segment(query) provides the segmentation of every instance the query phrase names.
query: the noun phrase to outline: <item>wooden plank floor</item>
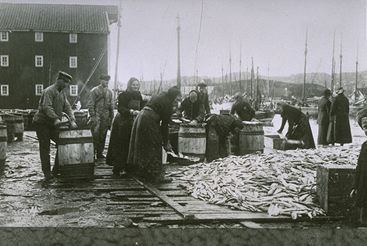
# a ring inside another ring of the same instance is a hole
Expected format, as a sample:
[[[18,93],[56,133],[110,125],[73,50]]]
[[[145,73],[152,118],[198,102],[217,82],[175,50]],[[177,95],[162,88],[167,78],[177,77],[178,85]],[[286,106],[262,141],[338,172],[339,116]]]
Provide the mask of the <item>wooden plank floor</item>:
[[[271,217],[264,213],[255,213],[244,211],[233,210],[227,207],[210,204],[204,201],[191,197],[188,193],[182,186],[182,182],[175,179],[172,183],[156,185],[148,184],[142,182],[131,177],[123,177],[116,179],[112,179],[112,168],[103,162],[96,162],[95,177],[93,181],[82,183],[56,183],[53,187],[60,191],[67,192],[89,192],[103,194],[106,196],[106,209],[108,214],[126,216],[134,220],[138,221],[160,223],[181,223],[189,221],[192,222],[226,222],[255,221],[259,221],[288,219],[288,217]]]

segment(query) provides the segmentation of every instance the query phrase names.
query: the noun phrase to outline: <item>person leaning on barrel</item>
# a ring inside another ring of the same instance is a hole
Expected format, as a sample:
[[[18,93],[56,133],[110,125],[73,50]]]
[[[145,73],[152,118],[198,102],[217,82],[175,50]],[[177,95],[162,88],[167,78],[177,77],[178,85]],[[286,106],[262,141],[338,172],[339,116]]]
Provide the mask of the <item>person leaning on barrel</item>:
[[[110,79],[110,75],[102,74],[99,79],[101,84],[95,87],[91,90],[88,104],[88,108],[90,117],[89,123],[92,132],[95,152],[97,159],[102,159],[106,157],[103,154],[108,129],[111,127],[114,114],[113,110],[112,97],[112,91],[108,89],[108,82]]]
[[[108,150],[106,158],[106,163],[113,166],[113,177],[119,177],[121,171],[126,169],[126,163],[128,155],[131,131],[134,119],[138,114],[142,108],[143,104],[142,96],[139,90],[140,86],[139,80],[133,77],[128,81],[126,90],[120,93],[118,97],[118,112],[113,122]]]
[[[168,92],[163,92],[153,97],[142,110],[134,121],[131,134],[130,145],[128,159],[128,166],[127,171],[150,182],[159,183],[170,182],[171,180],[165,177],[162,162],[162,145],[166,151],[172,151],[172,147],[168,140],[168,126],[173,110],[173,104],[180,98],[180,90],[177,86],[169,88]]]
[[[288,139],[295,140],[301,140],[305,149],[311,148],[315,148],[315,145],[310,125],[307,116],[298,109],[285,103],[282,102],[277,104],[281,113],[282,121],[280,129],[276,132],[282,133],[286,122],[288,121],[288,130],[286,136]]]
[[[250,121],[254,118],[255,114],[255,110],[251,107],[250,103],[246,101],[246,99],[239,93],[237,93],[234,98],[235,98],[235,101],[231,109],[230,114],[235,115],[236,113],[238,117],[243,121]]]
[[[72,76],[64,72],[60,71],[57,78],[56,83],[46,88],[42,93],[39,103],[38,110],[34,116],[33,121],[36,131],[37,137],[39,142],[40,156],[42,168],[45,177],[45,181],[51,180],[52,176],[56,177],[59,171],[58,154],[56,151],[55,163],[51,175],[50,154],[50,140],[53,140],[57,146],[58,140],[58,128],[62,124],[61,120],[64,111],[67,114],[70,120],[70,127],[73,129],[77,128],[70,104],[67,99],[67,95],[63,89],[72,81]]]
[[[184,118],[190,120],[190,125],[196,125],[196,124],[201,122],[204,120],[205,112],[204,106],[202,102],[199,98],[199,93],[195,90],[191,90],[189,94],[189,97],[185,98],[178,109],[178,116],[182,116],[183,113]]]

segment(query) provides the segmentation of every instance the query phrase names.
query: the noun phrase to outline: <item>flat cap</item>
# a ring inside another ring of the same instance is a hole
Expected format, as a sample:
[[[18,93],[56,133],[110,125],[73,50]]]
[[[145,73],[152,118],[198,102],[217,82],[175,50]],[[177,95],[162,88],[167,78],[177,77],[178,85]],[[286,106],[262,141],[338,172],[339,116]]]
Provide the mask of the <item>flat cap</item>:
[[[65,72],[61,71],[59,71],[58,76],[57,78],[59,79],[63,79],[64,81],[69,83],[72,79],[72,76],[69,74]]]
[[[99,78],[101,80],[109,81],[111,77],[107,74],[101,74]]]

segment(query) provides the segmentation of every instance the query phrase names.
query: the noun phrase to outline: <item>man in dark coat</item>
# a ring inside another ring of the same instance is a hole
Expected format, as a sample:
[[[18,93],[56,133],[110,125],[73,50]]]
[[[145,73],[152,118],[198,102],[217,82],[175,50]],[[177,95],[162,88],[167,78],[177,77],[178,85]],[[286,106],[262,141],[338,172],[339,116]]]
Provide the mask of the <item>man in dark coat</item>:
[[[318,125],[318,144],[321,145],[326,145],[328,144],[327,139],[327,135],[329,124],[330,116],[331,100],[330,102],[331,91],[328,89],[326,89],[323,94],[324,94],[322,98],[320,100],[318,104],[318,117],[317,121]]]
[[[285,103],[280,103],[279,105],[281,113],[282,121],[281,126],[277,133],[282,133],[286,122],[288,121],[288,130],[286,136],[289,139],[295,140],[299,140],[303,141],[304,148],[306,149],[311,148],[315,148],[315,145],[310,125],[307,116],[298,109]]]
[[[185,98],[181,104],[178,110],[179,111],[179,115],[183,114],[185,118],[191,121],[190,124],[196,124],[201,122],[204,120],[205,112],[204,106],[201,100],[199,100],[199,94],[196,90],[192,90],[189,94],[189,97]]]
[[[61,120],[64,112],[68,115],[71,124],[71,128],[77,128],[71,106],[67,99],[67,95],[64,90],[68,83],[72,80],[72,76],[64,72],[59,71],[56,83],[46,88],[42,93],[39,103],[38,110],[34,116],[33,121],[39,143],[40,156],[42,168],[45,177],[45,181],[51,180],[53,175],[55,177],[59,171],[58,154],[56,151],[55,163],[51,174],[50,153],[50,140],[53,140],[57,145],[59,132],[58,130],[61,125]]]
[[[349,102],[347,98],[344,94],[344,89],[340,87],[337,91],[337,95],[334,100],[331,106],[331,111],[330,113],[334,122],[334,133],[333,131],[335,143],[338,143],[342,145],[346,143],[351,143],[352,141],[351,130],[349,120]]]
[[[243,121],[251,121],[254,117],[255,115],[255,111],[247,101],[240,95],[236,95],[236,100],[234,104],[232,105],[231,112],[230,112],[232,115],[237,114],[239,118]]]
[[[210,114],[210,108],[208,95],[207,86],[203,81],[202,83],[198,84],[199,94],[199,98],[202,102],[204,106],[205,112],[206,114]]]

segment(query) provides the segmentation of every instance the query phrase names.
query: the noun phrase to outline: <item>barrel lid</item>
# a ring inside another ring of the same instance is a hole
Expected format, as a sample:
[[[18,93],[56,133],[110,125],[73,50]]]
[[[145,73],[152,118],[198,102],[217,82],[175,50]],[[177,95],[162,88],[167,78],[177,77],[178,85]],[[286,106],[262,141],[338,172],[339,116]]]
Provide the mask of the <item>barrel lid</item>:
[[[259,126],[264,124],[262,122],[250,121],[243,121],[241,122],[245,125],[250,125]]]
[[[180,127],[195,128],[202,128],[205,126],[203,124],[191,125],[187,123],[182,123],[181,122]]]

